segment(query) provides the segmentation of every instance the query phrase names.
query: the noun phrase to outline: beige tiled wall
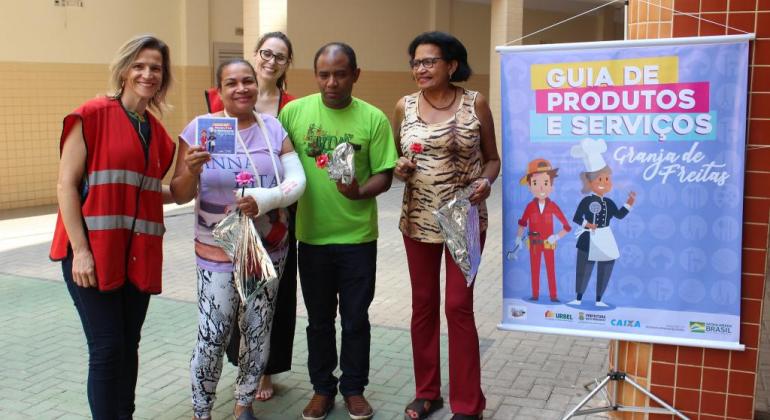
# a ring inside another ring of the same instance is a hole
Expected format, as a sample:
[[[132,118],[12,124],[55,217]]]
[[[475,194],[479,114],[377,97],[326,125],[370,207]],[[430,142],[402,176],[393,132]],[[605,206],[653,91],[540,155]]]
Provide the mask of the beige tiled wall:
[[[79,64],[0,62],[0,210],[56,203],[56,182],[58,166],[58,146],[62,118],[86,100],[107,92],[108,67],[104,64]],[[164,125],[174,139],[190,118],[204,111],[203,91],[210,83],[210,71],[208,67],[179,67],[173,69],[176,80],[168,100],[175,107],[163,117]]]
[[[417,89],[410,72],[370,71],[362,69],[360,78],[354,87],[353,95],[366,101],[378,107],[391,118],[396,103],[402,96],[416,91]],[[290,69],[288,76],[288,91],[296,96],[302,96],[319,91],[315,82],[312,69]],[[468,82],[461,84],[466,88],[479,91],[488,97],[489,89],[489,74],[474,74]]]
[[[107,92],[108,66],[102,64],[12,63],[0,62],[0,153],[0,210],[4,210],[56,203],[56,184],[58,165],[58,147],[62,118],[86,100]],[[162,120],[173,140],[193,117],[205,112],[204,91],[211,83],[211,70],[204,66],[173,67],[174,82],[167,101],[174,107],[163,115]],[[402,96],[416,90],[409,72],[364,71],[355,87],[354,94],[378,107],[391,117],[395,102]],[[312,70],[292,69],[289,74],[289,91],[295,95],[300,96],[317,92]],[[465,86],[488,95],[489,75],[473,75]]]

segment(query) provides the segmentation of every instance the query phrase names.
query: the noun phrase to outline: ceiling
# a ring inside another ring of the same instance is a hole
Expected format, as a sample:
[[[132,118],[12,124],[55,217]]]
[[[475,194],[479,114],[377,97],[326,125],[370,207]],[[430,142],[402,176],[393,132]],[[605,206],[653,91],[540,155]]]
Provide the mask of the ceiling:
[[[524,0],[524,8],[529,9],[553,11],[558,11],[566,13],[578,13],[589,10],[606,3],[610,0]],[[623,8],[623,1],[619,1],[606,7],[613,8]]]

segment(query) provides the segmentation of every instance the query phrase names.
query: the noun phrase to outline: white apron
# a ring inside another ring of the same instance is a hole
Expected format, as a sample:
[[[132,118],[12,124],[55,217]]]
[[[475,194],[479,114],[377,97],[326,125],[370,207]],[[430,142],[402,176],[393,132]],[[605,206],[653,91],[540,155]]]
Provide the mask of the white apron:
[[[610,261],[619,258],[619,251],[613,234],[610,227],[605,227],[597,228],[595,231],[589,232],[589,248],[588,261]]]

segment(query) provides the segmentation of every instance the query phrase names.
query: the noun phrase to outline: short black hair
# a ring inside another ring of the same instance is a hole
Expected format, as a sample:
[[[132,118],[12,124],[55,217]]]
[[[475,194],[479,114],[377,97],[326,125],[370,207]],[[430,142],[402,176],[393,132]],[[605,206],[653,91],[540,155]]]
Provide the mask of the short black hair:
[[[236,58],[234,59],[226,60],[219,65],[216,71],[217,88],[220,89],[222,88],[222,75],[224,68],[234,64],[244,64],[248,66],[251,72],[256,80],[256,73],[254,68],[251,63],[241,58]]]
[[[437,46],[442,51],[442,58],[446,61],[456,61],[458,64],[457,70],[451,75],[450,82],[462,82],[468,80],[472,73],[472,71],[467,59],[467,51],[465,47],[457,38],[450,34],[443,32],[434,31],[430,32],[425,32],[417,36],[410,44],[408,48],[408,52],[410,59],[414,59],[416,49],[419,45],[430,44]]]
[[[316,53],[314,59],[314,74],[317,70],[317,62],[320,56],[329,50],[334,49],[339,49],[347,56],[349,63],[350,68],[354,71],[358,68],[357,64],[356,55],[352,47],[346,43],[340,42],[330,42],[321,47]]]

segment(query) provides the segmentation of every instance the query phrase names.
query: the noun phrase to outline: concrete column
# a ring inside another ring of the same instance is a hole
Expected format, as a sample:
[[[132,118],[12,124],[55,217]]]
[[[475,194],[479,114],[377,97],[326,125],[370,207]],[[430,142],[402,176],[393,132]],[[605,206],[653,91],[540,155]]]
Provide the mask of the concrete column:
[[[263,33],[276,31],[287,32],[288,20],[288,0],[264,0],[259,2],[260,12],[259,10],[260,33]]]
[[[428,8],[429,6],[428,14],[429,18],[428,27],[431,30],[447,32],[451,32],[452,4],[452,0],[428,0]]]
[[[246,59],[250,59],[252,57],[254,45],[260,34],[260,0],[243,0],[243,55]]]
[[[181,115],[185,119],[191,119],[195,114],[196,108],[190,105],[197,102],[194,98],[198,98],[200,94],[197,90],[194,96],[189,88],[191,81],[191,67],[207,67],[211,65],[211,41],[209,21],[209,0],[185,0],[179,3],[180,35],[180,48],[171,51],[172,62],[177,69],[175,74],[176,84],[173,88],[178,96],[175,100],[177,115]]]
[[[186,0],[180,3],[180,23],[181,35],[180,39],[181,47],[179,51],[172,51],[178,55],[173,57],[175,65],[186,65],[205,66],[210,64],[210,59],[211,55],[210,50],[209,11],[209,0]],[[200,48],[207,44],[209,48]]]
[[[255,45],[261,34],[268,32],[277,31],[287,32],[288,20],[288,0],[243,0],[243,25],[244,35],[243,39],[244,57],[248,59],[252,57]]]
[[[500,65],[499,56],[494,50],[496,46],[503,45],[522,36],[523,20],[523,0],[491,0],[491,20],[490,37],[491,41],[490,64],[490,78],[489,101],[495,122],[496,135],[499,149],[502,141],[501,132],[502,121],[501,116],[501,97],[500,93],[501,83]]]

